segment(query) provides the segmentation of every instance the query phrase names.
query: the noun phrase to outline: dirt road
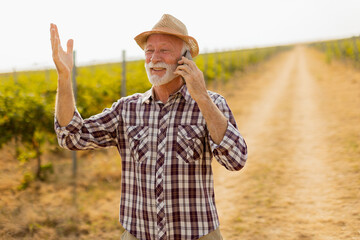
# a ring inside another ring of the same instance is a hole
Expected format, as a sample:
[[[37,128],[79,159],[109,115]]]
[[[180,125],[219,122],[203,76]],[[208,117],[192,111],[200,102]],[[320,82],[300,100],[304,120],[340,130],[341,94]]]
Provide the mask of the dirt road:
[[[249,148],[249,158],[246,167],[240,172],[230,172],[214,162],[214,176],[217,206],[220,219],[222,233],[226,240],[245,239],[253,240],[262,239],[360,239],[360,127],[360,72],[340,63],[326,64],[322,55],[315,51],[302,46],[297,46],[293,50],[279,55],[267,63],[259,70],[236,81],[237,88],[230,86],[222,91],[234,113],[241,132],[244,136]]]

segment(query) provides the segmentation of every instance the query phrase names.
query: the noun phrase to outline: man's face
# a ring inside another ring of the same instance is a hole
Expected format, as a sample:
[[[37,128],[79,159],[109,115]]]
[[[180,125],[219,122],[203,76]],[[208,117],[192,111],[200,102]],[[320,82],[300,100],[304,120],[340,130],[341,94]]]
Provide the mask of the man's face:
[[[183,41],[180,39],[170,35],[160,34],[153,34],[148,37],[147,42],[145,49],[145,65],[149,80],[154,86],[158,86],[169,82],[178,76],[173,73],[178,65],[177,63],[181,56],[181,51],[183,47]]]

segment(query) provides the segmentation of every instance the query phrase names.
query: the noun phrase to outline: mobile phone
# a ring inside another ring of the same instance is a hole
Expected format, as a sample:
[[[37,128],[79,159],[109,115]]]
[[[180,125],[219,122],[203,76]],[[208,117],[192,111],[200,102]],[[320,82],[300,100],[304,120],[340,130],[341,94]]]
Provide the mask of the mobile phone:
[[[186,50],[183,56],[189,59],[189,60],[193,60],[191,54],[189,50]]]
[[[193,60],[191,54],[189,50],[186,50],[184,54],[182,55],[185,57],[189,59],[189,60]],[[184,83],[185,85],[186,83],[186,82],[184,78],[182,77],[181,77]]]

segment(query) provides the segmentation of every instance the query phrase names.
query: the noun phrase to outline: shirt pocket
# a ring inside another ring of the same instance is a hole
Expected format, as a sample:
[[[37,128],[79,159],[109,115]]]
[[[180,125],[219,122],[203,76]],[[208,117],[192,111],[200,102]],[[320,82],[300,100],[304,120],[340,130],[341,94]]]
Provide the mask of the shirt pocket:
[[[206,135],[205,130],[205,126],[191,125],[179,125],[178,127],[177,144],[176,148],[177,156],[181,159],[187,163],[195,162],[201,159],[203,155],[203,150],[205,146],[205,137]]]
[[[136,162],[142,162],[149,158],[150,154],[149,147],[149,127],[145,126],[128,126],[126,129],[126,133],[128,137],[130,150],[132,157]]]

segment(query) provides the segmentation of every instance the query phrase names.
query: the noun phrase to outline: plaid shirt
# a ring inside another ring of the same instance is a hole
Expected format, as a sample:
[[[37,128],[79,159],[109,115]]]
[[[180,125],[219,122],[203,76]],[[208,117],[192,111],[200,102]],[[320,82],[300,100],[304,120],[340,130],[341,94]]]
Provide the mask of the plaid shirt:
[[[101,113],[84,120],[76,110],[73,118],[67,127],[60,127],[55,117],[55,128],[60,146],[73,150],[91,149],[112,146],[116,146],[122,158],[121,198],[119,219],[124,228],[138,239],[197,239],[216,229],[219,223],[215,202],[211,161],[213,156],[222,165],[230,170],[240,170],[244,165],[247,158],[247,148],[244,140],[237,129],[235,120],[224,98],[218,94],[208,91],[209,95],[213,101],[228,120],[228,126],[222,142],[218,145],[212,141],[204,119],[196,103],[191,97],[185,84],[181,89],[170,96],[166,103],[154,100],[152,88],[143,94],[135,94],[121,99],[114,103],[110,109],[106,109]]]

